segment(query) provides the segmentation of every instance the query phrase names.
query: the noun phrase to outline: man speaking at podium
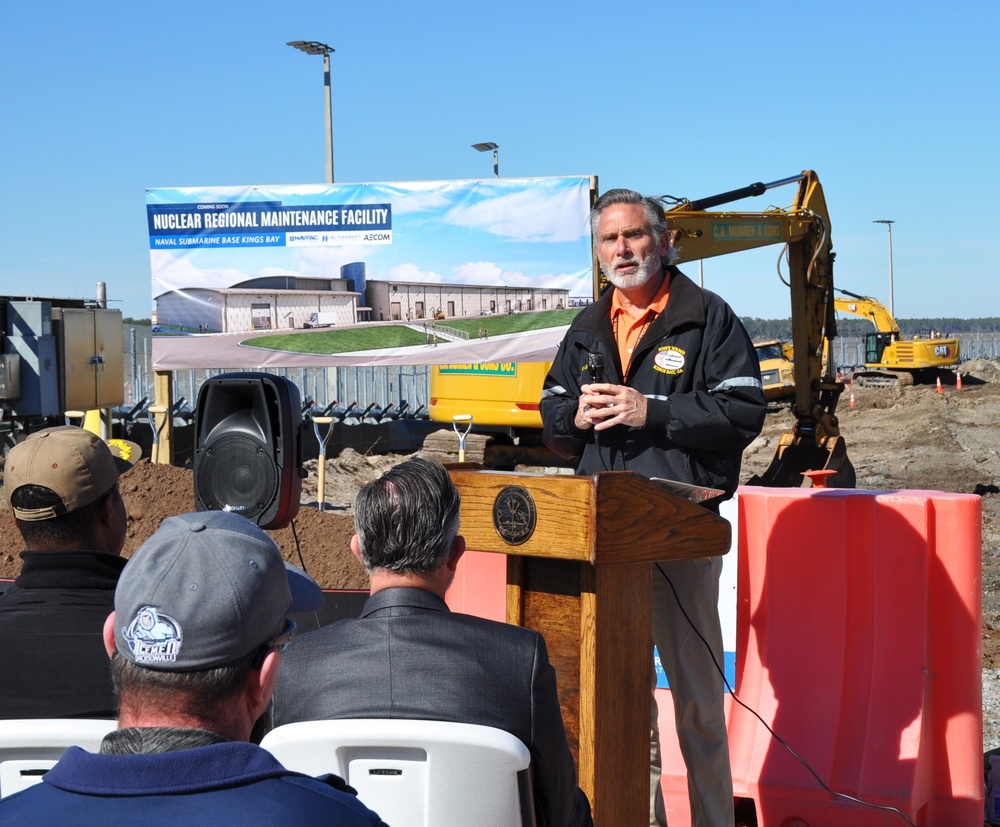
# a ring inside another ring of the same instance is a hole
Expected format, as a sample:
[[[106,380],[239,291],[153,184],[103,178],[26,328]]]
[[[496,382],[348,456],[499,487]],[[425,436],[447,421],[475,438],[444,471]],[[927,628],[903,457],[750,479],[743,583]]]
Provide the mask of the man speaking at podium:
[[[577,316],[563,340],[545,384],[540,406],[546,444],[564,457],[577,460],[577,474],[631,470],[640,474],[723,490],[730,498],[738,484],[743,449],[760,433],[766,409],[757,359],[752,343],[735,313],[718,295],[702,289],[672,265],[676,255],[661,204],[632,190],[614,189],[597,199],[589,217],[599,263],[613,288]],[[734,824],[732,784],[724,708],[723,643],[717,605],[722,562],[720,557],[656,562],[652,574],[652,636],[671,687],[680,747],[686,764],[693,827],[723,827]],[[659,742],[654,701],[652,712],[650,825],[666,825],[660,782]],[[705,506],[717,513],[719,499]]]

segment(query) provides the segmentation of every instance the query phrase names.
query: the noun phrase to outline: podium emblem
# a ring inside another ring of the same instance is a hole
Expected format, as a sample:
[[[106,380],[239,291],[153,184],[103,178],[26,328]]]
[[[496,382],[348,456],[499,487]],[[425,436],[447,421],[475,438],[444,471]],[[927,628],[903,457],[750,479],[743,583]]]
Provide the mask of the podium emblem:
[[[493,503],[493,524],[499,536],[510,545],[520,545],[527,541],[534,532],[537,514],[535,504],[528,490],[520,486],[507,486],[498,493]]]

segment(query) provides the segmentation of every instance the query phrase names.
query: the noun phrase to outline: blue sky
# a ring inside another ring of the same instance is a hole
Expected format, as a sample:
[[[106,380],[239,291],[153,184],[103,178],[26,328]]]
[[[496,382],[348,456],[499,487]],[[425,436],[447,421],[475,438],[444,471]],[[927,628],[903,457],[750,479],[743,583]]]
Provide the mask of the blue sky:
[[[109,300],[127,316],[148,317],[153,302],[145,212],[145,188],[322,183],[325,175],[322,60],[284,45],[298,39],[326,41],[336,49],[332,61],[336,181],[379,182],[486,178],[492,176],[492,155],[470,148],[481,140],[498,142],[501,177],[598,175],[600,190],[616,187],[694,198],[815,169],[823,183],[831,217],[838,285],[888,302],[888,234],[875,219],[893,219],[894,310],[899,318],[1000,316],[996,243],[1000,4],[994,2],[777,4],[719,1],[709,4],[560,2],[438,3],[238,2],[147,4],[99,1],[83,4],[4,3],[0,40],[0,93],[3,205],[0,220],[0,273],[5,294],[92,298],[97,281],[106,281]],[[788,294],[775,275],[776,248],[705,261],[703,279],[743,316],[787,317]],[[740,210],[788,205],[794,191],[788,186],[739,203]]]

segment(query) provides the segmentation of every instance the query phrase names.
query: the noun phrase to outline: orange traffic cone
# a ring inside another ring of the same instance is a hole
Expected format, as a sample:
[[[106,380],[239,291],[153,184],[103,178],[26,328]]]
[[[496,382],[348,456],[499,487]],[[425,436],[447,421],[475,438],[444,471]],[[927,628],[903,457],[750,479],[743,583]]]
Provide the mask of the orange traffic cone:
[[[936,380],[936,389],[939,394],[943,394],[943,390],[940,376],[938,376]]]
[[[962,390],[962,379],[960,370],[956,370],[956,390]]]
[[[849,403],[851,409],[855,408],[856,404],[855,395],[852,389],[850,396]]]

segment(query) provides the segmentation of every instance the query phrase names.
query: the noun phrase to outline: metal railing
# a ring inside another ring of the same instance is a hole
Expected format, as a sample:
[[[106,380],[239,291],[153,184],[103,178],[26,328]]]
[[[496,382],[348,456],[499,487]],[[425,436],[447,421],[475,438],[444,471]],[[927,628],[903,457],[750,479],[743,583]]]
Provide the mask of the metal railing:
[[[383,366],[304,368],[284,368],[274,372],[293,381],[299,388],[303,402],[311,399],[317,408],[325,408],[335,401],[346,405],[356,401],[362,410],[372,403],[384,407],[391,403],[406,399],[413,408],[429,403],[430,366]],[[125,403],[132,406],[144,398],[153,399],[155,395],[152,365],[151,340],[148,328],[126,328],[125,354],[127,370],[125,381]],[[963,363],[977,358],[1000,359],[1000,332],[959,335]],[[180,370],[174,372],[175,400],[185,399],[190,407],[194,406],[201,384],[210,377],[229,371],[225,369],[209,370]],[[859,337],[837,338],[834,344],[834,354],[839,367],[864,364],[864,339]],[[461,331],[455,331],[456,335],[469,336]],[[441,327],[428,322],[428,327]]]

